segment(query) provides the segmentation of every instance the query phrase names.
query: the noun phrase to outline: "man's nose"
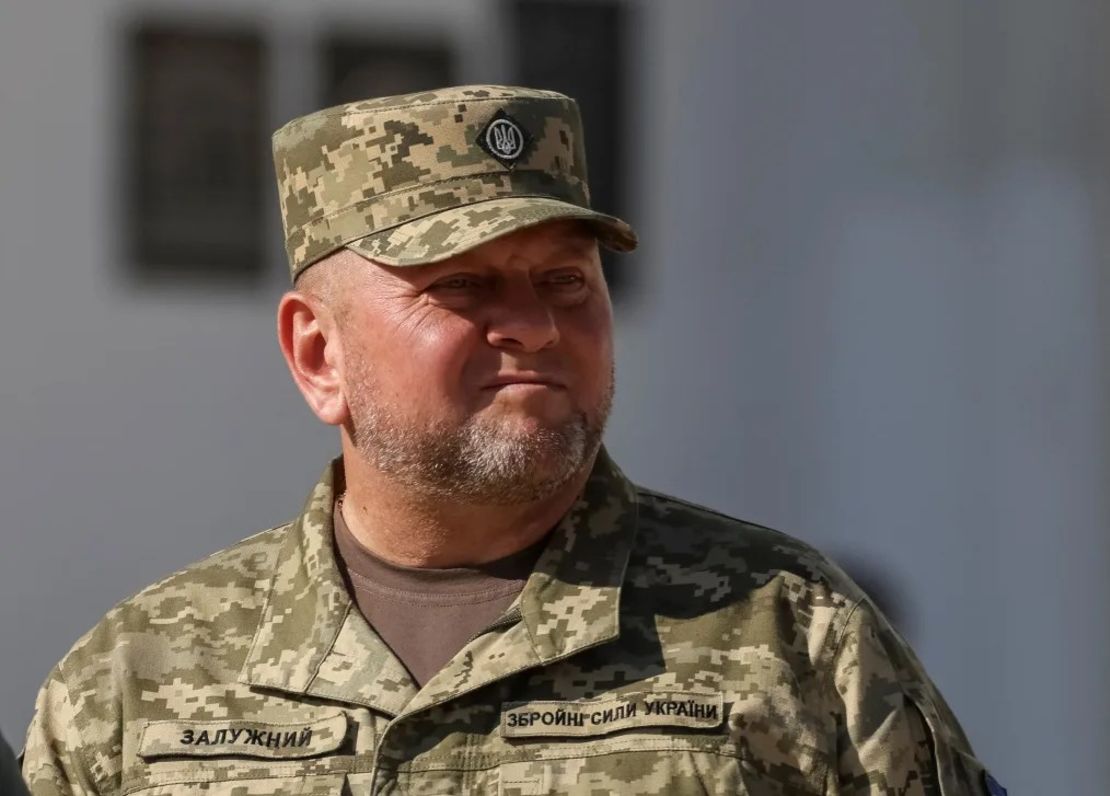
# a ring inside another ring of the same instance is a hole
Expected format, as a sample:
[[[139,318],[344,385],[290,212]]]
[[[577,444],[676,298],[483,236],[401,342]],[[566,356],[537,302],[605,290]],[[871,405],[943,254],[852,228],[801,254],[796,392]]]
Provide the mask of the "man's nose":
[[[494,347],[507,348],[532,353],[558,344],[560,334],[550,307],[543,300],[533,285],[507,287],[492,309],[486,329],[487,342]]]

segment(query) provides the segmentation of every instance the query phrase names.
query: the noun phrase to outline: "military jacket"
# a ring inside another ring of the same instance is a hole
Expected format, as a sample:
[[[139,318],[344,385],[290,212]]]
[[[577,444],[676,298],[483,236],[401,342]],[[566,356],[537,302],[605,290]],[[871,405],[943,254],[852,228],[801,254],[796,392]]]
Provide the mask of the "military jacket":
[[[39,696],[23,770],[35,795],[221,796],[371,794],[752,794],[757,796],[875,794],[958,796],[987,793],[987,779],[959,725],[909,648],[847,576],[811,548],[787,536],[630,484],[602,451],[581,497],[559,525],[517,601],[501,619],[473,639],[421,690],[365,621],[343,583],[332,546],[335,462],[313,490],[301,516],[176,573],[114,608],[51,672]]]

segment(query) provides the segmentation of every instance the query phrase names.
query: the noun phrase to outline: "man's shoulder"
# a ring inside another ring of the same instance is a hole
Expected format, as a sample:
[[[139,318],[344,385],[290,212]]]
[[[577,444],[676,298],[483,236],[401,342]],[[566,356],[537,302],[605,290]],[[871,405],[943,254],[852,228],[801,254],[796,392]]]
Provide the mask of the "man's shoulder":
[[[90,630],[78,640],[58,665],[66,679],[81,680],[114,661],[112,665],[152,658],[171,665],[171,659],[203,656],[205,647],[219,645],[226,648],[228,639],[254,632],[273,573],[275,560],[292,529],[291,523],[259,532],[165,577],[117,604]]]
[[[704,505],[637,485],[639,511],[637,547],[641,560],[663,562],[673,568],[684,568],[708,578],[727,576],[733,583],[738,577],[757,585],[775,581],[805,590],[814,599],[823,599],[840,606],[852,604],[863,597],[862,591],[834,562],[807,542],[778,530],[729,515]]]

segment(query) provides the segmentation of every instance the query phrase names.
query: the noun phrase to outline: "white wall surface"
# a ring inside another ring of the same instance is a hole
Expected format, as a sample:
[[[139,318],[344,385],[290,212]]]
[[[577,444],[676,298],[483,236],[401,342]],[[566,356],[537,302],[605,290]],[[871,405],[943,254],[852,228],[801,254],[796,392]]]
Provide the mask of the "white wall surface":
[[[634,97],[629,160],[642,243],[635,293],[619,307],[619,394],[609,444],[630,474],[645,483],[793,533],[835,554],[878,564],[902,595],[914,644],[964,723],[979,753],[1015,793],[1101,794],[1109,777],[1110,716],[1108,598],[1106,298],[1107,114],[1106,12],[1085,2],[798,4],[688,0],[640,4],[629,89]],[[439,28],[459,43],[462,81],[504,80],[504,42],[493,2],[175,2],[24,0],[0,8],[0,508],[0,726],[19,745],[38,683],[70,644],[114,603],[166,572],[293,514],[336,445],[303,406],[285,372],[272,334],[272,308],[284,285],[276,213],[271,217],[273,276],[260,291],[223,294],[131,289],[121,277],[118,205],[121,22],[152,8],[257,21],[271,36],[272,126],[313,107],[312,32],[339,21],[397,30]]]

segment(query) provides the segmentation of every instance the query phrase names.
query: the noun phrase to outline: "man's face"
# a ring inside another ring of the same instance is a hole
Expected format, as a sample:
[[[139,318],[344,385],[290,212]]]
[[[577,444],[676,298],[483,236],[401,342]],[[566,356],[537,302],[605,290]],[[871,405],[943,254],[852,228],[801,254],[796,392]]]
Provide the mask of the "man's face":
[[[507,235],[442,263],[397,269],[369,263],[350,252],[346,295],[341,298],[340,333],[343,349],[343,385],[351,417],[348,429],[359,453],[377,468],[420,490],[473,503],[511,504],[537,500],[554,492],[579,473],[595,454],[612,401],[613,372],[611,307],[594,237],[574,222],[552,222]]]

